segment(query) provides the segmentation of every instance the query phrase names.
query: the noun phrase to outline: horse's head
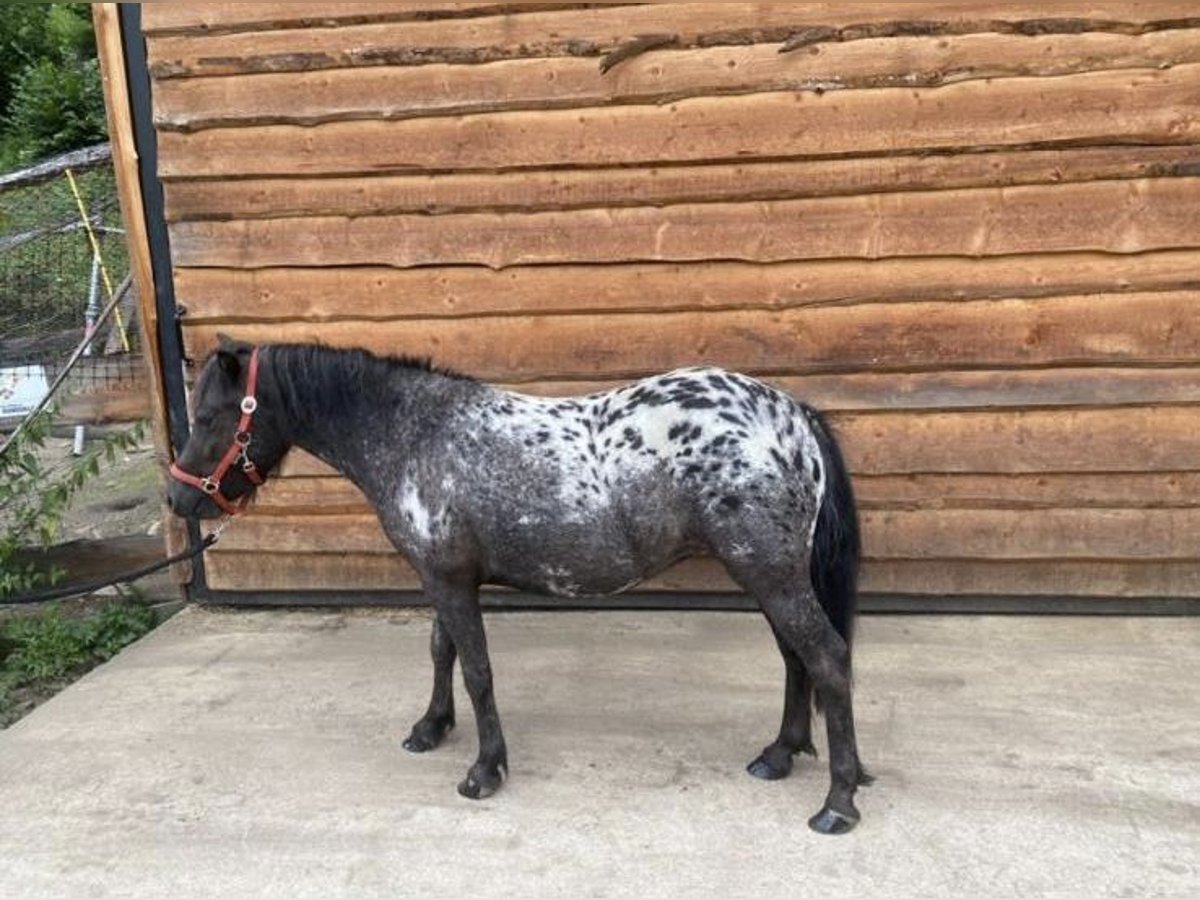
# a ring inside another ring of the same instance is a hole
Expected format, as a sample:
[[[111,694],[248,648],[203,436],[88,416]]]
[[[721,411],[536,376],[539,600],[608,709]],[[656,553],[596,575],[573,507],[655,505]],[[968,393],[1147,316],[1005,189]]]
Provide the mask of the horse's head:
[[[219,346],[206,362],[194,387],[192,407],[192,426],[189,439],[169,471],[168,504],[175,514],[193,518],[213,518],[240,510],[288,448],[279,428],[279,416],[263,405],[259,375],[260,358],[257,347],[219,335]]]

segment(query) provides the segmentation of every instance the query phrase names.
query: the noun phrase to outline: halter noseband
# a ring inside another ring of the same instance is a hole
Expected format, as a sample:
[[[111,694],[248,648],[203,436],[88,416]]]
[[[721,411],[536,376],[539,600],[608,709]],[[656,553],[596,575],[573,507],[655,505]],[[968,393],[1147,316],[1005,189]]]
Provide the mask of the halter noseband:
[[[264,481],[255,464],[249,457],[247,451],[251,441],[252,418],[258,404],[255,396],[258,372],[258,348],[254,347],[251,353],[248,369],[246,392],[240,403],[241,414],[232,444],[222,457],[213,471],[206,477],[197,476],[184,470],[176,463],[172,463],[169,470],[170,477],[201,490],[220,508],[229,515],[239,513],[247,502],[248,494],[233,502],[221,492],[221,482],[234,464],[238,464],[243,475],[255,486],[261,485]]]

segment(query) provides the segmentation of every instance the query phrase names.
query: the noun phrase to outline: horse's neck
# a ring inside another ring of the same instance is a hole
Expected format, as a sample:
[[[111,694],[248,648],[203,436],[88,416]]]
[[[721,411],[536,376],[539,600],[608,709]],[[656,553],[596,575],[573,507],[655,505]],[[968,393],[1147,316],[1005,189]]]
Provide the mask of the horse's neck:
[[[432,420],[446,415],[447,379],[434,373],[374,361],[368,373],[337,370],[337,357],[331,356],[333,367],[324,377],[315,377],[288,367],[286,358],[277,377],[286,384],[289,442],[317,457],[351,479],[373,499],[392,492],[401,464],[411,458],[413,445],[432,425]]]

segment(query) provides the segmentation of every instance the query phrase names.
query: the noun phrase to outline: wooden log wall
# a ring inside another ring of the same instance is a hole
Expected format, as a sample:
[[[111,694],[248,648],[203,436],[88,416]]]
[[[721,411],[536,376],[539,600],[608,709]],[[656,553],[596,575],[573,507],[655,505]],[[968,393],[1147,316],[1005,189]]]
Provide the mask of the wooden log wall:
[[[309,340],[415,354],[535,393],[578,393],[670,367],[709,362],[767,377],[831,412],[852,468],[865,522],[865,589],[879,594],[1200,598],[1200,82],[1200,9],[1193,0],[1038,3],[929,1],[822,4],[166,3],[143,6],[177,290],[189,354],[202,358],[220,329],[256,341]],[[250,515],[228,530],[207,564],[211,587],[239,591],[376,590],[415,585],[354,488],[312,459],[295,453]],[[710,560],[679,566],[648,586],[662,591],[728,588]]]

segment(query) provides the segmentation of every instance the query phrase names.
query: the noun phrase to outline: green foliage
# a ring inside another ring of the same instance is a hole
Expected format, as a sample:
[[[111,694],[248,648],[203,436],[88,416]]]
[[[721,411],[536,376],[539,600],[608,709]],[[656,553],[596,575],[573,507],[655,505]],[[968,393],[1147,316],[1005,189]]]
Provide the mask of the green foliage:
[[[25,67],[17,77],[5,121],[7,129],[20,140],[20,156],[28,162],[103,141],[106,134],[104,103],[98,64],[95,59],[73,61],[67,64],[55,60],[41,59]]]
[[[15,646],[5,662],[6,668],[18,678],[18,683],[39,679],[57,678],[82,666],[90,657],[85,624],[82,620],[67,620],[57,607],[39,616],[25,616],[11,620],[5,629],[8,637]]]
[[[97,612],[82,618],[68,618],[57,605],[39,613],[17,617],[8,621],[0,632],[0,642],[9,648],[2,664],[0,683],[7,682],[10,688],[34,681],[59,678],[108,659],[152,629],[155,623],[154,611],[142,602],[123,600],[105,606]]]
[[[89,480],[99,474],[101,460],[115,461],[117,453],[132,449],[140,442],[145,429],[141,423],[129,430],[108,435],[100,443],[59,471],[50,471],[39,452],[45,445],[53,419],[53,411],[46,410],[30,419],[21,433],[0,457],[0,599],[55,582],[61,578],[61,572],[43,572],[18,559],[21,550],[35,541],[43,546],[52,545],[72,498]]]
[[[58,3],[50,4],[9,4],[0,18],[0,131],[0,166],[10,166],[103,140],[106,131],[102,90],[88,4]]]

